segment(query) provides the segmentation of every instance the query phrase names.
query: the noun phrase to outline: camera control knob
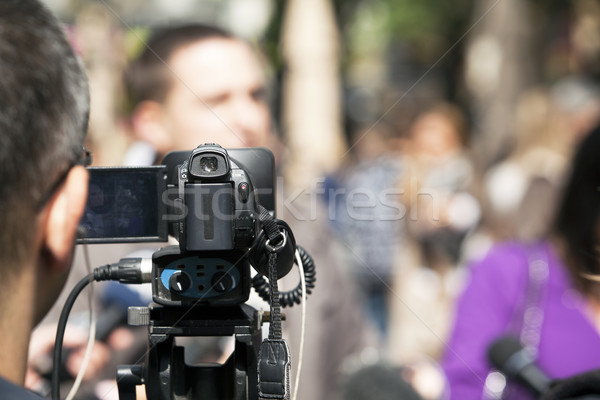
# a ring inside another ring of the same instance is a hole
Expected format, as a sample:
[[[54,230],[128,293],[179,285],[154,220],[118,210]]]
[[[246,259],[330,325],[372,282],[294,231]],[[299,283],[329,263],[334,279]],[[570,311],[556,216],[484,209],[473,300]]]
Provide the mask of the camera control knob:
[[[227,292],[232,289],[234,285],[234,281],[233,277],[229,274],[225,272],[216,272],[213,276],[211,282],[212,286],[217,293],[223,293]]]
[[[183,271],[175,271],[169,279],[169,287],[171,291],[177,293],[181,293],[185,291],[191,287],[192,281],[190,275]]]

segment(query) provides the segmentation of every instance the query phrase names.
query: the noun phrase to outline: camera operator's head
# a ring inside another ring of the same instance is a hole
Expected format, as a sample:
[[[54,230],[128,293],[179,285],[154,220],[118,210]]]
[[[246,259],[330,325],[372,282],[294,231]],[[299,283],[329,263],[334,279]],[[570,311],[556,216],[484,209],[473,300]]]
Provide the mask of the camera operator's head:
[[[0,295],[0,329],[5,332],[15,331],[15,343],[9,342],[12,348],[3,350],[2,364],[8,363],[6,352],[18,352],[26,348],[30,328],[40,320],[58,296],[69,270],[77,225],[84,208],[87,191],[87,172],[81,165],[85,157],[83,143],[87,128],[89,101],[87,79],[80,63],[66,39],[62,28],[49,11],[35,0],[7,0],[0,3],[0,269],[5,288]],[[12,368],[20,374],[18,364]]]
[[[160,156],[171,150],[189,150],[204,142],[216,142],[227,148],[259,146],[268,146],[270,136],[270,116],[265,96],[265,78],[258,57],[247,43],[218,28],[204,25],[188,25],[156,31],[146,43],[142,55],[131,64],[125,76],[131,104],[133,108],[131,121],[133,130],[139,138],[152,144]]]
[[[563,195],[559,206],[555,223],[555,231],[565,244],[565,258],[568,266],[571,271],[574,282],[583,293],[598,299],[600,295],[600,288],[597,282],[587,279],[582,274],[600,275],[600,158],[597,153],[600,148],[600,126],[598,126],[582,140],[572,160],[570,175],[563,190]]]

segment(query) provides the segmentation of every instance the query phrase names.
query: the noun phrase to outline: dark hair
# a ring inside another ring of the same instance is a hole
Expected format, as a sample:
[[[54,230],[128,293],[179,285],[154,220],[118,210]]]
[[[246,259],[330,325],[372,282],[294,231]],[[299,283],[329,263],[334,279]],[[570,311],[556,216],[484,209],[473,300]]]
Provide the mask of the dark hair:
[[[0,3],[0,109],[0,263],[16,263],[21,260],[31,241],[34,231],[34,219],[40,203],[56,182],[74,162],[81,153],[87,127],[89,107],[89,96],[86,76],[80,62],[69,44],[59,23],[48,10],[36,0],[5,0]]]
[[[583,273],[600,274],[600,267],[599,258],[600,232],[600,127],[597,127],[586,137],[581,142],[573,158],[570,174],[566,183],[555,221],[555,231],[566,243],[566,251],[567,263],[572,272],[574,281],[585,293],[589,293],[591,289],[591,283],[579,275]]]
[[[233,35],[220,28],[207,25],[194,24],[182,26],[163,28],[155,31],[148,40],[140,56],[130,63],[124,74],[124,83],[127,93],[127,105],[130,112],[142,101],[150,100],[160,102],[164,100],[173,81],[173,77],[167,64],[174,53],[178,50],[186,46],[205,40],[218,38],[225,39],[236,39]]]

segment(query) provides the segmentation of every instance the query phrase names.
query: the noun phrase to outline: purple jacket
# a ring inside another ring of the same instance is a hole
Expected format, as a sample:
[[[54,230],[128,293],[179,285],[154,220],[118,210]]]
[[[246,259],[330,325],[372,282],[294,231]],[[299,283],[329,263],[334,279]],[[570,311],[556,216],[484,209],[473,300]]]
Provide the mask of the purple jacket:
[[[492,248],[485,258],[472,268],[470,281],[457,304],[455,325],[446,348],[443,366],[449,385],[451,400],[480,400],[482,396],[484,382],[491,368],[487,360],[487,347],[497,338],[510,332],[519,335],[521,327],[513,328],[515,320],[522,320],[522,303],[528,292],[529,258],[531,254],[523,244],[507,243]],[[594,326],[581,296],[573,287],[565,266],[548,243],[537,245],[538,252],[547,260],[549,274],[545,287],[545,294],[540,302],[544,311],[539,343],[537,365],[552,378],[566,377],[600,367],[600,335]],[[511,399],[530,398],[520,392],[513,395]]]

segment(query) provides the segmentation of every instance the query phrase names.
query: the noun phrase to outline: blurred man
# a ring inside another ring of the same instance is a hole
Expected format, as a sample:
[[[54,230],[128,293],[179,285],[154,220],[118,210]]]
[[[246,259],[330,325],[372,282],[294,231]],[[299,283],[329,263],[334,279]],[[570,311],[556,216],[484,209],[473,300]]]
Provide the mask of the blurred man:
[[[56,19],[35,0],[8,0],[0,2],[0,134],[0,263],[4,285],[0,299],[0,328],[2,332],[2,346],[0,352],[0,399],[33,399],[37,397],[21,387],[24,383],[29,340],[31,331],[53,304],[64,284],[70,268],[77,225],[83,212],[87,194],[87,171],[80,165],[86,158],[83,149],[83,143],[87,128],[89,102],[86,76]]]
[[[192,25],[159,32],[150,39],[144,52],[130,67],[125,77],[131,103],[134,107],[131,118],[132,127],[137,137],[153,146],[158,157],[174,150],[190,150],[206,142],[216,142],[225,148],[269,146],[271,139],[270,113],[266,100],[266,82],[258,58],[248,44],[215,27]]]
[[[258,56],[247,43],[217,28],[207,26],[193,25],[158,31],[149,39],[141,56],[134,62],[126,75],[132,107],[131,125],[137,137],[152,146],[155,152],[142,158],[138,155],[129,163],[154,162],[170,150],[190,150],[206,142],[215,142],[226,148],[263,146],[273,148],[274,143],[268,106],[266,100],[266,82]],[[367,331],[348,274],[342,270],[333,255],[331,238],[323,221],[313,217],[300,196],[289,208],[278,209],[278,216],[290,224],[297,241],[314,257],[317,270],[317,285],[308,302],[307,338],[298,398],[314,400],[331,398],[339,376],[341,366],[346,357],[363,349],[367,341]],[[287,327],[293,357],[297,357],[300,329],[299,307],[284,310],[289,318],[283,325]]]

